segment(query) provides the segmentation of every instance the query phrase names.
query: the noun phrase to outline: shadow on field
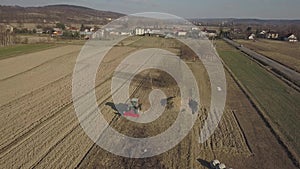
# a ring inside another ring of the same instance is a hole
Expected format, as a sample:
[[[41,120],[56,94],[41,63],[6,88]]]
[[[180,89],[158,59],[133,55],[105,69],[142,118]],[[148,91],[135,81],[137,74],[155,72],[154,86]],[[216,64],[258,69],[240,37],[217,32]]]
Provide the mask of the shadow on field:
[[[120,103],[116,105],[115,104],[111,102],[109,102],[105,103],[106,106],[110,106],[113,110],[117,112],[117,114],[122,113],[123,113],[123,112],[128,110],[128,105],[123,103]]]
[[[210,163],[208,161],[198,158],[197,161],[203,166],[207,168],[210,168]]]

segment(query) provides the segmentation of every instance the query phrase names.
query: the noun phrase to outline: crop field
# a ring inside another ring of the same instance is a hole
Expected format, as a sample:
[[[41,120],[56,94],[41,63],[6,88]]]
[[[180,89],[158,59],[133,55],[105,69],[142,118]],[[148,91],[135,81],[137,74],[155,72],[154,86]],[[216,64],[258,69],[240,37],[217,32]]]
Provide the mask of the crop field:
[[[260,39],[254,42],[249,40],[236,40],[241,44],[242,44],[246,47],[266,56],[291,68],[299,72],[300,72],[300,43],[292,43],[279,41],[271,40],[266,40]]]
[[[232,71],[238,79],[246,88],[250,92],[253,97],[263,109],[273,122],[279,130],[283,133],[287,140],[293,147],[293,149],[297,151],[298,154],[300,154],[300,145],[299,143],[300,133],[298,129],[300,125],[298,122],[300,119],[299,113],[300,107],[299,103],[300,101],[300,93],[288,86],[283,82],[265,70],[253,61],[224,42],[220,41],[218,43],[220,55],[224,61]]]
[[[201,151],[217,151],[227,153],[233,155],[238,155],[242,154],[246,156],[250,156],[251,152],[247,144],[243,134],[240,128],[239,127],[238,123],[233,111],[228,110],[224,113],[223,120],[219,125],[219,128],[215,132],[211,139],[206,142],[203,144],[201,144]],[[202,117],[200,117],[200,123],[204,121],[206,119]],[[201,128],[199,128],[200,132]]]
[[[6,58],[15,56],[28,53],[44,50],[49,48],[57,46],[54,44],[23,44],[21,45],[12,46],[6,47],[1,47],[0,50],[0,59],[4,59]]]
[[[201,101],[199,115],[194,126],[187,136],[177,145],[168,151],[157,156],[143,159],[135,159],[118,156],[107,151],[96,145],[85,133],[80,125],[74,109],[72,98],[72,75],[76,60],[82,45],[66,45],[16,56],[0,60],[0,123],[1,127],[0,148],[0,168],[118,168],[192,168],[207,169],[210,161],[216,158],[233,168],[282,168],[291,169],[295,167],[284,149],[279,143],[231,76],[226,72],[227,83],[228,87],[226,108],[221,121],[214,134],[203,144],[199,143],[199,134],[207,115],[210,104],[211,91],[209,79],[206,71],[200,60],[194,60],[193,52],[175,40],[152,37],[129,37],[109,51],[100,65],[95,83],[95,91],[98,105],[105,118],[113,128],[123,134],[136,137],[147,137],[157,135],[170,127],[177,117],[180,110],[180,92],[175,80],[168,74],[155,69],[145,70],[134,77],[130,85],[130,96],[138,97],[143,104],[142,108],[143,112],[150,107],[148,96],[153,89],[161,89],[169,97],[174,97],[162,115],[155,121],[145,124],[138,124],[127,120],[116,112],[112,103],[111,89],[112,77],[116,68],[126,56],[138,50],[146,48],[162,48],[182,57],[194,74],[199,87],[199,93]],[[228,60],[224,57],[235,57],[234,53],[226,54],[226,44],[218,50],[227,65]],[[279,90],[286,90],[288,95],[297,100],[298,95],[284,86]],[[290,117],[299,118],[288,111]],[[134,153],[129,150],[123,149],[119,151]],[[89,106],[87,100],[81,101]],[[287,109],[293,111],[299,107]],[[123,72],[122,77],[128,78]],[[269,83],[275,83],[271,79]],[[277,96],[283,97],[287,94]],[[84,63],[85,59],[79,62]],[[263,100],[262,103],[269,102]],[[278,111],[278,116],[282,112]]]

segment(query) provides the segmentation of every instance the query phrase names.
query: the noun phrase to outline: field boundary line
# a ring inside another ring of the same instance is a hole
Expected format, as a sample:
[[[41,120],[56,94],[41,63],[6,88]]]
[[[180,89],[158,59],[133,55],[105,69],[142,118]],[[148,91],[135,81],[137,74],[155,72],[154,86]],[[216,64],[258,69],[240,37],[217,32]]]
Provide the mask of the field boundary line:
[[[238,126],[241,132],[242,138],[243,136],[244,141],[246,144],[249,150],[251,155],[255,154],[254,153],[246,137],[246,135],[240,123],[241,122],[239,122],[234,110],[231,111],[231,112],[234,118],[234,119]]]

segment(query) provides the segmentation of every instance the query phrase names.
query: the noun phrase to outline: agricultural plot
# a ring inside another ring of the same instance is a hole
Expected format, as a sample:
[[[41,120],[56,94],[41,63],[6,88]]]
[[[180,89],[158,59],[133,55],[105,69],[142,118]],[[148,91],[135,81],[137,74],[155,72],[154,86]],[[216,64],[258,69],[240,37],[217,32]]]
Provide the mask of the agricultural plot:
[[[238,123],[233,111],[227,110],[229,111],[224,112],[223,119],[218,128],[208,141],[207,141],[203,144],[201,144],[201,151],[216,151],[226,153],[233,155],[241,155],[250,156],[251,152],[247,144],[242,131],[238,124]],[[205,119],[203,115],[199,117],[200,123],[201,125]],[[200,130],[202,128],[199,128],[199,132]]]
[[[24,55],[3,60],[0,64],[0,78],[1,84],[0,88],[2,92],[1,91],[0,105],[3,105],[13,100],[30,93],[31,92],[61,78],[72,72],[75,63],[76,57],[80,50],[79,46],[66,46],[25,55]]]
[[[262,40],[260,39],[254,42],[249,40],[238,40],[236,41],[242,44],[246,47],[266,56],[269,58],[274,60],[291,68],[299,72],[300,72],[300,43],[292,43],[279,41],[269,40]]]
[[[0,59],[4,59],[15,56],[28,53],[44,50],[49,48],[56,47],[56,45],[54,44],[25,44],[21,45],[11,46],[5,47],[1,47],[0,50]]]
[[[205,69],[199,60],[193,60],[193,53],[174,40],[150,37],[132,37],[117,45],[109,52],[100,65],[95,83],[95,93],[97,97],[97,102],[106,120],[119,132],[130,136],[145,137],[156,135],[167,129],[174,121],[180,111],[180,98],[179,89],[173,78],[164,72],[156,70],[145,70],[134,77],[130,85],[130,96],[138,97],[143,104],[142,111],[147,110],[150,106],[148,95],[154,89],[161,89],[167,96],[172,98],[165,112],[155,121],[145,124],[138,124],[131,122],[120,116],[111,105],[112,101],[111,90],[112,77],[115,69],[126,56],[140,49],[158,47],[171,51],[177,55],[184,54],[183,58],[195,76],[199,87],[201,101],[200,105],[199,116],[192,130],[178,145],[166,152],[154,157],[142,159],[134,159],[117,156],[105,150],[93,143],[83,130],[78,121],[74,108],[72,98],[72,76],[75,60],[80,50],[79,46],[67,46],[1,60],[0,86],[1,90],[0,101],[1,136],[0,141],[0,168],[134,168],[207,168],[207,162],[216,158],[234,168],[295,168],[284,150],[278,143],[276,139],[265,125],[251,104],[229,75],[227,73],[228,93],[226,111],[214,135],[203,144],[199,143],[199,134],[210,105],[210,83]],[[78,97],[88,108],[90,103]],[[121,71],[122,78],[127,78],[130,76]],[[27,62],[21,67],[25,57]],[[133,153],[126,149],[121,151]],[[85,59],[79,62],[84,63]]]
[[[283,82],[265,70],[253,61],[224,42],[220,40],[218,43],[220,55],[224,61],[232,71],[237,78],[245,87],[249,91],[253,97],[263,109],[272,122],[280,132],[284,134],[289,145],[293,146],[293,150],[300,154],[299,150],[300,150],[299,144],[300,132],[298,131],[300,118],[299,114],[300,106],[298,103],[300,102],[300,96],[299,92],[288,86]]]
[[[198,140],[199,138],[200,129],[207,114],[206,107],[200,110],[199,118],[195,126],[189,135],[185,138],[183,142],[171,150],[163,154],[156,157],[151,157],[146,160],[142,159],[130,159],[112,155],[95,145],[91,149],[78,168],[92,168],[97,166],[104,167],[109,166],[109,168],[138,168],[142,166],[146,166],[150,168],[202,168],[197,161],[197,157],[193,152],[201,152],[204,154],[213,154],[214,151],[218,152],[218,151],[231,157],[234,156],[238,156],[246,158],[251,154],[246,144],[245,139],[237,122],[231,111],[225,113],[224,118],[216,134],[203,144],[199,144]],[[112,121],[111,126],[121,133],[127,135],[134,137],[145,137],[154,136],[168,129],[176,119],[178,111],[180,113],[180,100],[179,89],[177,86],[175,81],[165,73],[155,70],[143,72],[133,80],[131,87],[131,97],[138,97],[143,104],[142,110],[146,110],[149,108],[148,95],[152,90],[158,88],[164,91],[167,97],[173,97],[171,106],[167,109],[161,117],[155,121],[148,124],[137,124],[130,122],[123,118],[116,115],[116,119]],[[193,67],[193,70],[198,70],[201,74],[205,75],[205,70],[198,65],[200,64],[196,62],[194,63],[189,63],[189,66]],[[104,112],[114,115],[117,112],[105,104],[99,106],[104,110]],[[207,89],[210,85],[202,83],[202,87]],[[121,151],[129,151],[125,149]]]

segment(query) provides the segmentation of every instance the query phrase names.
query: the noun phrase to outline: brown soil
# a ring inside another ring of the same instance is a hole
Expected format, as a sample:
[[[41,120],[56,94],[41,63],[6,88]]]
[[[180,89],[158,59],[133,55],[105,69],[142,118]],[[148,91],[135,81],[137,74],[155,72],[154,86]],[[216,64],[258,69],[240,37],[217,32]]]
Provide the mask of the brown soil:
[[[1,92],[0,103],[1,134],[0,141],[0,168],[90,168],[207,168],[208,162],[216,158],[231,168],[267,168],[290,169],[295,168],[284,149],[279,143],[256,111],[228,73],[227,75],[228,92],[226,110],[220,123],[214,134],[203,144],[199,144],[199,132],[207,115],[207,111],[210,104],[210,84],[205,69],[199,61],[187,63],[197,78],[201,100],[201,107],[197,121],[193,128],[180,144],[165,153],[151,158],[139,159],[126,158],[114,155],[97,146],[87,137],[79,124],[72,103],[72,73],[74,66],[74,62],[79,51],[67,46],[65,53],[61,55],[52,49],[39,53],[47,56],[45,60],[35,64],[29,64],[22,68],[21,62],[24,56],[14,57],[15,61],[11,65],[1,69],[0,77],[9,78],[0,81]],[[154,135],[163,131],[173,123],[178,114],[180,95],[173,79],[164,73],[156,70],[145,71],[136,76],[131,85],[132,96],[140,98],[146,109],[148,105],[148,93],[154,88],[161,88],[168,97],[174,96],[174,106],[166,110],[160,118],[153,122],[145,125],[133,123],[117,115],[113,109],[105,104],[112,101],[110,92],[112,72],[126,55],[136,50],[138,48],[125,46],[118,46],[113,49],[104,60],[105,64],[99,67],[99,72],[107,72],[98,76],[96,80],[98,101],[99,106],[107,120],[111,122],[111,126],[122,133],[137,137],[146,137]],[[33,54],[28,54],[29,62],[33,62],[40,56]],[[0,65],[9,62],[5,59],[0,61]],[[16,71],[15,66],[21,67]],[[153,83],[148,83],[151,78]]]

